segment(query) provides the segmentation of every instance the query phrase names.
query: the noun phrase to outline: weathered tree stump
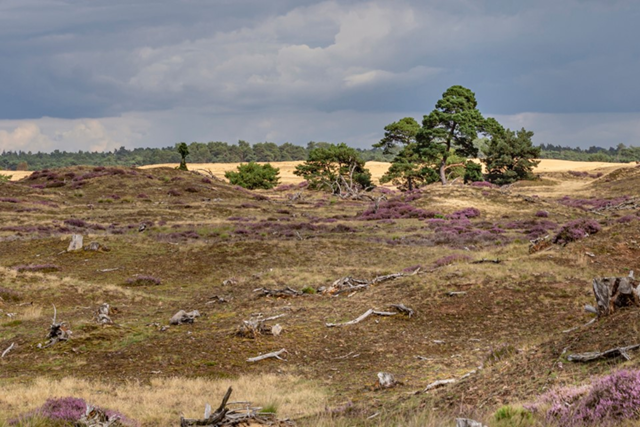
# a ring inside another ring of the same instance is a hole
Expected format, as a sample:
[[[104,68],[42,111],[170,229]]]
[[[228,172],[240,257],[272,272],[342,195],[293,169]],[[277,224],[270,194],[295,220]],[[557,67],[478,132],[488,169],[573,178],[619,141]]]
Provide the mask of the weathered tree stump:
[[[170,325],[178,325],[188,323],[194,323],[196,317],[200,316],[199,310],[194,310],[190,312],[186,312],[185,310],[179,310],[170,320]]]
[[[73,234],[72,237],[71,241],[67,249],[68,252],[75,251],[83,249],[83,236],[78,234]]]
[[[597,305],[597,311],[599,316],[607,315],[611,314],[619,308],[629,306],[635,306],[640,307],[640,289],[638,289],[639,281],[633,278],[633,272],[627,277],[609,277],[595,278],[593,281],[593,289]]]

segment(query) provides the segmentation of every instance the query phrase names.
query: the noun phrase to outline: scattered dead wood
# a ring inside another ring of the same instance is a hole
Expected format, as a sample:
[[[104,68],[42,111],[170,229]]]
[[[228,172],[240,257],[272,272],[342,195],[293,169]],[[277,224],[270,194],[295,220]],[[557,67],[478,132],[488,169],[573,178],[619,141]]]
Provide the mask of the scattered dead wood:
[[[196,317],[200,316],[199,310],[194,310],[190,312],[186,312],[185,310],[179,310],[170,320],[170,325],[177,325],[189,323],[194,323]]]
[[[43,347],[48,347],[55,344],[60,341],[67,341],[72,333],[68,326],[67,322],[57,322],[57,311],[55,305],[53,305],[54,313],[51,326],[48,333],[46,337],[47,341]]]
[[[92,251],[105,252],[109,252],[110,248],[107,247],[98,242],[94,241],[93,241],[89,243],[89,245],[83,247],[84,252],[85,251]]]
[[[544,236],[530,241],[529,254],[533,254],[547,249],[552,246],[552,241],[549,235]]]
[[[117,271],[124,268],[120,267],[116,267],[118,268],[113,268],[101,269],[95,270],[98,272],[103,273]]]
[[[229,301],[223,297],[216,295],[213,296],[209,298],[211,299],[209,301],[205,303],[205,305],[209,305],[217,303],[228,303]]]
[[[640,198],[635,197],[628,200],[622,202],[616,205],[609,205],[597,208],[592,209],[589,211],[596,213],[600,212],[611,211],[635,209],[640,209]]]
[[[4,358],[14,347],[15,343],[12,343],[8,348],[3,351],[0,357],[0,358]]]
[[[377,373],[378,379],[378,384],[380,388],[389,388],[393,387],[399,383],[391,373],[381,372]]]
[[[640,282],[633,278],[633,272],[627,277],[609,277],[595,278],[593,281],[593,289],[597,304],[598,315],[609,315],[619,308],[627,306],[633,306],[640,307],[640,290],[638,286]]]
[[[417,269],[413,272],[408,274],[402,273],[397,273],[386,275],[376,277],[370,280],[356,279],[349,276],[343,277],[336,280],[328,287],[322,290],[322,294],[337,295],[344,292],[350,292],[365,289],[372,285],[378,284],[387,281],[407,276],[411,276],[417,274],[420,269]]]
[[[483,259],[471,262],[471,264],[481,264],[486,263],[501,264],[503,261],[499,259],[487,259],[483,258]]]
[[[251,363],[263,360],[270,358],[275,358],[279,360],[287,360],[280,357],[281,354],[288,353],[286,349],[282,348],[281,350],[275,351],[251,358],[246,359],[247,362]]]
[[[401,303],[402,304],[392,304],[388,307],[393,308],[394,308],[398,313],[403,314],[409,317],[410,319],[415,313],[415,311]]]
[[[223,286],[236,285],[237,285],[238,281],[234,278],[231,278],[224,280],[222,283]]]
[[[286,288],[282,289],[275,289],[259,288],[254,290],[254,292],[261,292],[261,296],[272,297],[292,297],[299,296],[303,295],[303,293],[292,288],[287,286]]]
[[[71,241],[67,249],[67,252],[75,251],[83,249],[83,236],[78,234],[73,234],[71,240]]]
[[[242,337],[255,339],[260,335],[271,335],[278,336],[282,331],[282,327],[277,324],[273,326],[268,326],[264,324],[266,322],[286,316],[286,314],[280,314],[280,315],[264,318],[260,315],[248,320],[244,320],[236,332],[236,335]]]
[[[372,315],[385,316],[392,316],[398,314],[397,312],[387,312],[377,311],[373,309],[369,309],[364,313],[354,320],[342,323],[325,323],[326,327],[340,327],[352,325],[356,324],[361,322],[367,318]]]
[[[627,360],[631,359],[627,352],[635,349],[640,348],[640,344],[636,344],[630,346],[624,347],[620,347],[607,350],[603,352],[591,352],[576,354],[570,354],[566,359],[573,362],[588,362],[597,360],[602,359],[622,357]]]
[[[188,419],[181,416],[180,423],[180,427],[202,426],[217,427],[246,426],[291,426],[296,425],[286,420],[277,420],[272,413],[261,412],[262,408],[256,407],[251,407],[251,402],[228,402],[233,389],[230,386],[223,398],[221,405],[212,414],[212,409],[210,405],[206,403],[203,419]],[[242,405],[243,408],[231,409],[227,406],[236,405]]]
[[[103,303],[98,309],[96,315],[97,322],[101,324],[112,324],[114,323],[112,319],[110,317],[111,312],[110,305],[107,303]]]

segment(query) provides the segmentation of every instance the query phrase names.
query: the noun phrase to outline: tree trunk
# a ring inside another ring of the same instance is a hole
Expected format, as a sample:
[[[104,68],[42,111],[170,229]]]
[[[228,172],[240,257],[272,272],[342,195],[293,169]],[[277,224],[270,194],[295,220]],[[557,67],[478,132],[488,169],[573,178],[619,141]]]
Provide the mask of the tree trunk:
[[[407,180],[408,187],[408,191],[412,191],[413,189],[413,182],[412,177],[408,177]]]
[[[597,278],[593,280],[593,289],[597,304],[598,315],[609,315],[619,308],[627,306],[640,306],[640,294],[639,282],[633,278],[632,272],[629,277],[607,277]]]
[[[446,163],[447,159],[446,156],[443,156],[441,163],[439,173],[440,171],[440,177],[442,185],[446,185],[447,184],[446,173]]]

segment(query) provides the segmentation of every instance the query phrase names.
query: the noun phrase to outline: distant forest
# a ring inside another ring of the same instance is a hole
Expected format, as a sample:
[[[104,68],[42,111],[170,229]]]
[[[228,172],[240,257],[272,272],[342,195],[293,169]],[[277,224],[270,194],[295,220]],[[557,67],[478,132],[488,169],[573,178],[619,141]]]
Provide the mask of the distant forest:
[[[50,153],[15,151],[3,151],[0,155],[0,170],[37,170],[77,165],[128,166],[180,162],[180,155],[175,147],[153,148],[141,148],[127,149],[122,147],[111,152],[89,152],[85,151],[71,152],[55,150]],[[238,144],[229,144],[225,142],[192,143],[188,144],[189,152],[186,163],[222,163],[255,161],[268,162],[306,160],[310,150],[328,145],[326,142],[309,142],[306,147],[286,143],[279,145],[269,142],[252,144],[240,140]],[[640,147],[630,147],[620,144],[615,148],[591,147],[587,149],[574,148],[548,144],[541,144],[541,158],[581,161],[622,162],[640,161]],[[385,155],[381,149],[356,149],[365,161],[392,161],[394,154]]]

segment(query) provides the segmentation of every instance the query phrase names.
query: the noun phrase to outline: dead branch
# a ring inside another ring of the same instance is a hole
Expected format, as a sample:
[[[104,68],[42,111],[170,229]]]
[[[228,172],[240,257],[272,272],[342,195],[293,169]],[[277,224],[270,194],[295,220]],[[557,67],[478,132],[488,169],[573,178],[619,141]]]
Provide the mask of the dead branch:
[[[170,325],[178,325],[188,323],[194,323],[196,317],[200,316],[199,310],[194,310],[190,312],[186,312],[185,310],[179,310],[170,320]]]
[[[8,348],[4,350],[0,357],[0,358],[4,358],[6,354],[8,354],[13,348],[15,344],[16,343],[12,343]]]
[[[626,210],[631,209],[636,209],[640,208],[640,206],[638,203],[640,199],[637,197],[635,197],[630,199],[616,205],[609,205],[589,210],[594,213],[602,212],[607,211]]]
[[[78,427],[100,427],[123,426],[119,421],[119,417],[114,415],[110,416],[103,410],[97,407],[87,404],[85,414],[78,421],[76,425]]]
[[[335,281],[328,287],[322,290],[322,294],[337,295],[344,292],[350,292],[368,288],[368,286],[403,277],[413,275],[418,273],[419,269],[416,269],[415,271],[409,274],[399,273],[390,274],[388,275],[378,276],[370,280],[356,279],[349,276],[343,277]]]
[[[198,426],[219,426],[224,419],[228,412],[227,403],[230,396],[232,392],[232,387],[229,387],[222,400],[221,404],[218,408],[213,414],[209,414],[210,410],[210,406],[207,403],[207,409],[205,409],[205,419],[186,419],[181,416],[180,425],[181,427]]]
[[[400,313],[406,315],[410,318],[415,314],[414,310],[408,307],[403,304],[393,304],[388,307],[390,307],[395,309]]]
[[[109,252],[111,248],[106,247],[106,246],[99,243],[100,242],[93,241],[89,243],[89,245],[83,247],[83,250],[86,251]]]
[[[482,259],[471,262],[471,264],[475,264],[490,263],[499,264],[503,262],[502,260],[496,258],[495,260],[482,258],[484,259]]]
[[[439,380],[427,385],[423,392],[427,392],[436,388],[437,388],[450,384],[454,383],[457,381],[454,379],[447,379],[445,380]]]
[[[299,296],[303,295],[303,293],[292,288],[287,286],[286,288],[282,289],[277,289],[257,288],[252,292],[261,292],[260,296],[271,297],[292,297]]]
[[[640,348],[640,344],[637,344],[625,347],[620,347],[607,350],[603,352],[591,352],[576,354],[570,354],[566,359],[573,362],[588,362],[601,359],[622,357],[627,360],[631,359],[627,352],[635,349]]]
[[[598,318],[594,318],[590,320],[590,321],[583,325],[576,326],[572,328],[565,330],[562,331],[562,333],[569,333],[579,329],[590,325],[596,321],[597,319]]]
[[[530,240],[529,254],[533,254],[542,251],[551,247],[552,245],[552,241],[549,235],[544,236],[536,239]]]
[[[280,355],[284,353],[288,353],[286,349],[283,348],[283,349],[269,353],[258,356],[252,358],[248,358],[246,361],[251,363],[259,361],[270,358],[275,358],[279,360],[286,360],[280,357]]]
[[[354,320],[342,323],[325,323],[326,327],[340,327],[352,325],[356,324],[361,322],[367,318],[372,315],[385,316],[392,316],[398,314],[397,312],[387,312],[377,311],[373,309],[369,309],[364,313]]]

